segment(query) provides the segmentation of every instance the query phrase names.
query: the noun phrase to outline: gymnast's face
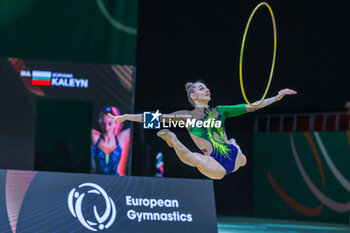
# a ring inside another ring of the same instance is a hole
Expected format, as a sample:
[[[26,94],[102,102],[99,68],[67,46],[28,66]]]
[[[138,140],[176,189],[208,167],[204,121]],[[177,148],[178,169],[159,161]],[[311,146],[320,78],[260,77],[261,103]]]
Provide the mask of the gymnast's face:
[[[113,133],[116,126],[116,121],[113,120],[110,116],[106,114],[106,115],[103,116],[103,122],[104,120],[106,134]]]
[[[192,99],[195,101],[203,102],[208,103],[211,99],[210,95],[211,97],[210,91],[206,86],[205,84],[201,83],[196,83],[193,89],[194,91],[195,92],[191,94]]]

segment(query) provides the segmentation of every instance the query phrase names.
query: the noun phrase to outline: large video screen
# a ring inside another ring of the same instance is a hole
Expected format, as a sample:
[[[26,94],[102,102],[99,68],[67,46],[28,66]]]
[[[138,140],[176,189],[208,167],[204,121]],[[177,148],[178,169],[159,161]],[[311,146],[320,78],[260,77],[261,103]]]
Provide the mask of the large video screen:
[[[132,135],[132,131],[130,122],[121,123],[115,122],[108,114],[118,115],[133,112],[133,83],[135,75],[134,66],[119,65],[84,64],[29,60],[8,58],[1,60],[0,75],[0,106],[2,110],[0,117],[1,138],[0,147],[1,152],[0,161],[0,167],[4,169],[14,169],[54,171],[92,173],[118,175],[122,176],[130,174],[131,155],[130,140]]]

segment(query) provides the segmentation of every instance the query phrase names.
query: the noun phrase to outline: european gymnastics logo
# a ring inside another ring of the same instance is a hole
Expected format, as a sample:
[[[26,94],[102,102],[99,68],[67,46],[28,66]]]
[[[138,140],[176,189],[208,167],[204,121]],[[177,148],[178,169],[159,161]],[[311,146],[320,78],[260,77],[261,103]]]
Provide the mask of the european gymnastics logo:
[[[111,198],[107,194],[104,189],[97,185],[93,183],[84,183],[80,185],[79,184],[78,188],[88,187],[91,189],[86,192],[89,194],[94,194],[101,195],[104,199],[106,208],[104,214],[101,216],[98,214],[96,204],[93,209],[94,215],[96,221],[86,220],[83,214],[82,210],[82,206],[83,200],[86,194],[85,192],[80,193],[74,188],[71,190],[68,196],[68,201],[67,199],[69,209],[72,215],[77,218],[84,227],[91,231],[95,231],[107,229],[112,225],[116,217],[116,213],[117,213],[116,209],[115,204]]]

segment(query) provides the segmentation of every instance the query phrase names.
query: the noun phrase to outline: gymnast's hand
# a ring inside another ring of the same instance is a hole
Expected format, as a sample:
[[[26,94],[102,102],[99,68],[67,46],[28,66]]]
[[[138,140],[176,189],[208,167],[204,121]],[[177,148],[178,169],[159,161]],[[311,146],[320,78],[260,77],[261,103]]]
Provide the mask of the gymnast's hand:
[[[291,89],[285,88],[287,89],[283,89],[279,91],[277,96],[275,96],[276,100],[278,100],[278,101],[282,99],[285,95],[293,95],[297,94],[297,92]]]
[[[108,114],[114,121],[119,122],[125,122],[123,121],[127,120],[125,115],[123,115],[115,116],[109,113]]]

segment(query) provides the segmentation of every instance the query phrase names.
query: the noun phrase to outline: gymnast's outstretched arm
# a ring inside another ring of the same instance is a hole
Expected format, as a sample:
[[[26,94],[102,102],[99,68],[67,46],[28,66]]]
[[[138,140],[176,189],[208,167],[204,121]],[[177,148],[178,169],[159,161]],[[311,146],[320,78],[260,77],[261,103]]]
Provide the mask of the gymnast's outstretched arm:
[[[284,89],[280,90],[276,96],[269,98],[266,99],[262,101],[262,102],[259,106],[253,107],[247,104],[246,103],[246,108],[247,112],[251,112],[255,111],[272,104],[280,100],[286,95],[292,95],[297,94],[297,92],[291,89],[285,88],[287,89]],[[259,103],[259,101],[255,101],[257,102],[252,103],[252,105],[255,105]]]
[[[108,115],[114,119],[115,121],[119,122],[130,121],[143,123],[143,114],[125,114],[117,116],[111,115],[113,114],[108,113]],[[161,117],[161,121],[166,120],[164,121],[168,121],[171,119],[172,121],[176,121],[185,120],[187,116],[188,118],[189,116],[189,111],[185,110],[181,110],[183,111],[178,111],[168,114],[162,114]]]
[[[118,122],[131,121],[138,122],[142,123],[143,121],[143,114],[125,114],[117,116],[111,115],[113,114],[108,113],[108,115],[116,121]]]

